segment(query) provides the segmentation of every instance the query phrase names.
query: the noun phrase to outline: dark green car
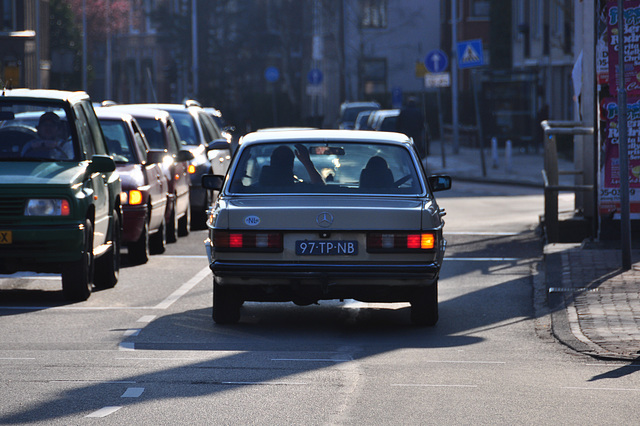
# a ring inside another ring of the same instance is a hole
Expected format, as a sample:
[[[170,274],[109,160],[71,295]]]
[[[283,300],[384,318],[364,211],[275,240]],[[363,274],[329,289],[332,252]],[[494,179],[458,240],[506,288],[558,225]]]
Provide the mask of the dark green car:
[[[13,89],[0,93],[0,273],[14,273],[20,271],[61,273],[64,298],[73,301],[87,300],[93,288],[111,288],[117,283],[120,266],[121,209],[120,204],[121,183],[112,158],[108,156],[102,131],[87,93],[50,90]]]

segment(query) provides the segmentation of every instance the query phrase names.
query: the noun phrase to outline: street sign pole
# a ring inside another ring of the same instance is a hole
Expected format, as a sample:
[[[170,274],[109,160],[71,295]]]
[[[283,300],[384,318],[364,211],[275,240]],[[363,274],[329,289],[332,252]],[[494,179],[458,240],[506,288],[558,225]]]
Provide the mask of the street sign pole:
[[[451,63],[452,83],[451,87],[452,105],[452,117],[453,139],[453,146],[454,154],[459,154],[459,132],[458,125],[459,127],[458,108],[458,74],[456,49],[457,43],[457,0],[453,0],[451,3],[451,14],[452,30],[451,34],[452,40],[452,54]]]

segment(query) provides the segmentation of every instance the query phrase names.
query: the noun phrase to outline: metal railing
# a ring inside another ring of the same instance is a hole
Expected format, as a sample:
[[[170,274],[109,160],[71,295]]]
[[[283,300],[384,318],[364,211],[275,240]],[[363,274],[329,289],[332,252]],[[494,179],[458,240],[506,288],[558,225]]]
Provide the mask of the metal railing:
[[[560,231],[558,205],[558,195],[560,191],[571,191],[575,193],[582,191],[594,191],[594,185],[561,185],[559,181],[560,175],[580,175],[584,177],[584,170],[559,170],[558,161],[557,143],[556,138],[557,135],[589,135],[594,133],[593,127],[584,126],[584,123],[573,121],[555,121],[545,120],[540,123],[544,132],[544,168],[542,172],[544,183],[545,207],[545,225],[548,242],[558,242],[560,239]]]

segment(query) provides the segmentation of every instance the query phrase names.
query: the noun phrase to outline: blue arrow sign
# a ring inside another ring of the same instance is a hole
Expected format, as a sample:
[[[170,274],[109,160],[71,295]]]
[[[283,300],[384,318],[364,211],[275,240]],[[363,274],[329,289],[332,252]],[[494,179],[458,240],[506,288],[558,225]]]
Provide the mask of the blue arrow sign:
[[[457,58],[458,68],[462,69],[476,67],[484,65],[482,42],[481,38],[476,40],[463,41],[457,43]]]
[[[431,51],[426,55],[424,63],[428,71],[432,73],[438,73],[442,72],[446,70],[448,66],[448,56],[442,51],[437,49]]]
[[[278,68],[276,67],[271,66],[271,67],[266,68],[265,73],[264,75],[266,80],[269,82],[274,82],[278,80],[279,78],[279,73],[280,75]]]

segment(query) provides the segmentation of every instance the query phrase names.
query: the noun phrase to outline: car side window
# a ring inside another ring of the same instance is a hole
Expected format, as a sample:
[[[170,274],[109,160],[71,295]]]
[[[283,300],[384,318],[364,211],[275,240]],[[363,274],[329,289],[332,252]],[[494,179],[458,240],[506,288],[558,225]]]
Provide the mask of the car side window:
[[[94,144],[93,136],[89,128],[88,121],[84,110],[80,104],[76,104],[73,108],[76,118],[75,123],[82,151],[85,153],[86,159],[90,159],[96,152]]]
[[[101,128],[94,109],[89,102],[82,102],[81,105],[86,114],[86,120],[88,124],[90,132],[91,132],[95,146],[95,154],[107,155],[107,151],[106,146]]]
[[[213,132],[211,127],[204,116],[204,114],[198,114],[198,119],[203,132],[204,140],[208,143],[212,141],[216,138]]]
[[[169,151],[174,154],[178,152],[181,147],[181,143],[179,137],[171,120],[167,121],[167,125],[166,132],[167,130],[168,147]]]
[[[132,122],[132,125],[134,133],[134,142],[142,154],[142,160],[146,162],[147,160],[147,152],[149,148],[148,144],[144,138],[143,133],[135,122]]]

